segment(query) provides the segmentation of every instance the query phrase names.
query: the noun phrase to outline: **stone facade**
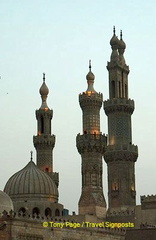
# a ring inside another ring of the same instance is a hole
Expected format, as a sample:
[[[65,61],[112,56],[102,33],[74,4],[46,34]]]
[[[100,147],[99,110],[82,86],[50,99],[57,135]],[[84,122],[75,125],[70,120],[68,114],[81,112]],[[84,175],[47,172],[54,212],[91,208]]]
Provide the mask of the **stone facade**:
[[[61,228],[55,227],[51,227],[52,222],[59,223],[59,225],[62,220],[62,223],[73,223],[67,218],[66,220],[62,219],[54,218],[55,219],[34,217],[35,218],[24,216],[26,217],[20,216],[11,216],[7,215],[9,216],[3,216],[0,221],[0,239],[3,240],[86,240],[92,240],[90,239],[99,240],[124,240],[125,236],[125,231],[121,229],[119,230],[115,229],[101,228],[81,228],[83,227],[77,228],[72,228],[68,226],[68,227]],[[49,227],[43,227],[43,226],[44,221],[49,223]]]

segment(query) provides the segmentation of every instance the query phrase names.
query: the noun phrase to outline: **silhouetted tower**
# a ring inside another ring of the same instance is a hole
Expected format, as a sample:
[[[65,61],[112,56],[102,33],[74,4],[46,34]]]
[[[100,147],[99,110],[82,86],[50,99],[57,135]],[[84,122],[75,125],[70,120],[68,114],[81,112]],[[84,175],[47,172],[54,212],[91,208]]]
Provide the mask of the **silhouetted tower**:
[[[105,135],[102,135],[100,131],[100,114],[99,114],[101,106],[102,106],[103,98],[102,94],[95,91],[93,86],[95,77],[91,70],[91,62],[89,65],[89,72],[86,77],[88,85],[87,91],[79,95],[79,100],[80,106],[83,112],[83,135],[78,134],[76,140],[77,144],[77,148],[82,158],[82,171],[81,169],[82,177],[82,191],[81,196],[79,202],[79,214],[85,215],[90,214],[95,215],[99,217],[104,217],[106,212],[106,204],[103,193],[102,178],[102,156],[104,152],[106,144],[106,139]]]
[[[53,110],[49,109],[49,108],[46,101],[49,91],[49,90],[45,82],[45,74],[43,74],[43,83],[39,91],[41,96],[42,102],[41,106],[39,110],[36,110],[37,128],[37,136],[33,136],[33,142],[37,152],[37,164],[38,168],[47,173],[53,179],[57,186],[58,186],[58,173],[54,173],[53,170],[53,150],[55,143],[55,135],[51,135],[51,122],[53,115]]]
[[[134,101],[128,98],[128,80],[129,68],[126,64],[123,56],[126,46],[122,38],[122,31],[120,35],[120,41],[117,37],[115,33],[115,27],[114,29],[114,34],[110,42],[112,48],[112,52],[110,60],[107,65],[107,67],[109,74],[109,100],[104,102],[104,108],[105,112],[108,117],[108,131],[109,141],[108,145],[104,154],[104,158],[107,164],[108,168],[108,195],[109,209],[108,213],[113,211],[124,210],[131,207],[135,206],[136,202],[135,179],[135,169],[134,164],[137,159],[138,155],[138,151],[137,146],[132,145],[131,122],[131,116],[134,110]]]

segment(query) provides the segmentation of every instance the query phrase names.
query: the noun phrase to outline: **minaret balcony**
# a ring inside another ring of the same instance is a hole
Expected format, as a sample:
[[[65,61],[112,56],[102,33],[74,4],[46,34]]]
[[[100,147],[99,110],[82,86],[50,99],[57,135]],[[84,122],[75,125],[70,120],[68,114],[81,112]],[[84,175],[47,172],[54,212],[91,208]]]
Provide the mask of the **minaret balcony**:
[[[93,134],[87,133],[89,134],[84,134],[82,135],[78,134],[76,138],[76,145],[78,150],[80,154],[86,152],[98,152],[103,154],[105,150],[107,142],[107,138],[103,133],[103,136],[100,132],[100,134]]]
[[[102,105],[103,100],[103,96],[102,93],[90,92],[86,92],[88,91],[84,92],[81,94],[79,94],[79,100],[81,108],[85,107],[89,107],[91,106],[100,108]]]
[[[40,134],[37,136],[33,136],[33,140],[35,148],[39,146],[40,146],[41,149],[42,145],[44,149],[45,147],[46,146],[51,146],[49,147],[53,148],[55,144],[55,135],[45,134],[41,135],[43,134],[40,135]]]
[[[116,61],[114,62],[107,62],[107,67],[108,71],[118,68],[119,69],[126,72],[128,75],[130,71],[129,69],[129,66],[125,64],[124,63],[124,67],[121,61]]]
[[[135,162],[137,160],[138,154],[138,147],[136,145],[130,144],[124,144],[120,145],[108,145],[104,154],[104,158],[106,162],[106,163],[114,161],[131,161]]]
[[[107,116],[111,113],[114,112],[126,112],[130,114],[132,114],[134,110],[134,100],[123,98],[113,98],[115,99],[110,99],[106,101],[104,101],[104,109]]]

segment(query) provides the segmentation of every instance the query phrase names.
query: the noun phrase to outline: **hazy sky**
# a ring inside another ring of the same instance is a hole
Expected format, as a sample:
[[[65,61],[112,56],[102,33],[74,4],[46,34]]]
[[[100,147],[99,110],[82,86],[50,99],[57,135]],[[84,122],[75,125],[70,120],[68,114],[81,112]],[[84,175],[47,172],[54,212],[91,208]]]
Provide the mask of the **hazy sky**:
[[[30,159],[30,150],[34,152],[34,161],[36,161],[36,154],[33,144],[33,137],[36,133],[37,124],[34,111],[39,108],[41,104],[40,96],[38,91],[42,83],[42,73],[46,72],[46,82],[49,88],[48,105],[54,112],[52,123],[52,131],[56,136],[56,144],[54,150],[54,170],[60,174],[60,183],[59,187],[60,197],[59,202],[71,211],[77,211],[77,205],[81,190],[81,158],[76,148],[76,135],[82,132],[82,115],[78,100],[78,94],[86,90],[86,75],[88,71],[88,60],[92,59],[92,70],[95,75],[95,88],[97,92],[102,92],[105,100],[108,98],[108,74],[106,66],[110,58],[111,50],[109,43],[114,25],[118,36],[121,28],[123,32],[123,38],[126,43],[125,59],[130,68],[129,81],[129,97],[135,100],[136,108],[132,116],[133,132],[133,143],[139,146],[139,156],[136,167],[137,204],[140,200],[140,195],[155,194],[156,176],[155,172],[156,166],[156,76],[156,15],[156,1],[133,0],[129,1],[79,0],[59,0],[55,1],[49,0],[0,0],[0,104],[1,108],[0,127],[0,161],[1,165],[0,184],[0,189],[3,189],[8,179],[27,164]],[[107,117],[101,108],[101,131],[107,134]],[[105,162],[103,162],[104,170],[103,178],[104,194],[107,201],[107,175]]]

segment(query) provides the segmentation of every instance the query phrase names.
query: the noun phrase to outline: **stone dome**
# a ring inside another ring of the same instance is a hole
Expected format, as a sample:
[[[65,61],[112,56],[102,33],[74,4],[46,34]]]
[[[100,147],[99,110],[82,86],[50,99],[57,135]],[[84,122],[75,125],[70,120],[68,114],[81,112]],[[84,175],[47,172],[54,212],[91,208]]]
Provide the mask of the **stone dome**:
[[[41,87],[40,88],[39,93],[40,91],[41,96],[45,96],[43,95],[47,96],[49,92],[49,90],[45,82],[43,82]]]
[[[93,73],[92,73],[90,70],[86,76],[86,78],[89,82],[89,80],[94,81],[95,77]]]
[[[112,48],[112,50],[117,50],[119,40],[115,33],[115,27],[113,27],[113,35],[110,41],[110,44]]]
[[[12,210],[14,210],[13,203],[10,197],[4,192],[0,190],[0,214],[3,213],[4,210],[8,212],[8,213]]]
[[[118,45],[119,40],[116,35],[113,35],[113,36],[110,41],[110,44],[111,46]]]
[[[16,173],[11,177],[10,178],[6,184],[4,191],[5,192],[10,196],[13,201],[18,201],[26,199],[30,199],[34,201],[45,200],[47,200],[53,202],[57,202],[58,200],[58,190],[55,184],[51,178],[47,173],[45,173],[37,167],[33,161],[30,161],[24,168]]]
[[[125,43],[121,38],[118,43],[118,49],[125,49],[126,48],[126,44]]]

